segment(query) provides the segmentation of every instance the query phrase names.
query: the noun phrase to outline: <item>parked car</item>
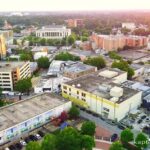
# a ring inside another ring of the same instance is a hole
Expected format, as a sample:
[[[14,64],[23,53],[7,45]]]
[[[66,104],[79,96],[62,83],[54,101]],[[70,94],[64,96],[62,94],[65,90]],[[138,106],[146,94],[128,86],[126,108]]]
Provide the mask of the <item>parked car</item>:
[[[30,143],[28,142],[33,141],[28,137],[27,137],[24,139],[26,143]]]
[[[116,124],[116,122],[112,120],[108,119],[107,118],[106,122],[111,125],[115,126]]]
[[[11,150],[8,148],[8,147],[4,149],[6,150]]]
[[[142,120],[146,118],[146,115],[144,115],[142,116],[141,117]]]
[[[34,135],[36,136],[38,140],[42,138],[39,134]]]
[[[140,119],[136,122],[139,124],[144,120]]]
[[[10,145],[9,148],[11,150],[16,150],[15,146],[14,145]]]
[[[29,138],[34,141],[37,141],[39,139],[34,135],[30,135]]]
[[[23,146],[22,147],[21,143],[16,143],[15,146],[17,149],[17,150],[21,150]]]
[[[111,141],[113,142],[117,140],[118,138],[118,134],[114,133],[111,137]]]
[[[24,140],[20,140],[20,144],[23,146],[26,146],[27,144]]]
[[[44,137],[45,133],[41,131],[38,131],[38,134],[42,137]]]

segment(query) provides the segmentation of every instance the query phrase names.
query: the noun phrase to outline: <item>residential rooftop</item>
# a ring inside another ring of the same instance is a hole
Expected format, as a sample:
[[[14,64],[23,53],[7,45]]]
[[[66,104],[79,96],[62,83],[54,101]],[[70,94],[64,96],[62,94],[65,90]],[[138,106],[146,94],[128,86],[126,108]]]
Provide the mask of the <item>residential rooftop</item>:
[[[133,89],[127,88],[129,87],[124,87],[118,84],[114,83],[113,83],[111,79],[94,74],[89,74],[91,75],[88,75],[75,79],[71,81],[65,83],[73,87],[76,87],[87,92],[94,94],[105,99],[110,100],[113,98],[110,94],[110,90],[115,87],[118,87],[123,89],[123,95],[115,102],[117,103],[121,103],[121,102],[126,100],[139,92],[139,91]]]
[[[43,93],[29,98],[12,104],[1,108],[0,111],[0,131],[4,130],[5,129],[9,128],[27,120],[41,114],[57,107],[61,105],[62,105],[68,101],[66,100],[61,97],[57,96],[53,94]]]
[[[0,62],[0,72],[9,72],[18,67],[19,67],[19,68],[23,66],[26,62],[20,61],[12,61],[14,62],[9,61],[7,62]]]

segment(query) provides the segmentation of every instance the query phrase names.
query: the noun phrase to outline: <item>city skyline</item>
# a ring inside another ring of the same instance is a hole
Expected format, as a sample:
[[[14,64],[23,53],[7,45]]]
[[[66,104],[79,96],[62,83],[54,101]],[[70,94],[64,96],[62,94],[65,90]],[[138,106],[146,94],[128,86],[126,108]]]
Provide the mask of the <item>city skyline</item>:
[[[72,11],[70,10],[74,11],[85,10],[85,11],[90,10],[150,10],[150,1],[148,0],[126,0],[127,1],[121,0],[104,0],[106,1],[100,0],[81,0],[83,1],[78,0],[74,1],[75,0],[54,0],[56,1],[48,0],[37,1],[31,0],[17,0],[9,1],[11,0],[6,0],[2,2],[1,1],[0,9],[1,13],[3,11]]]

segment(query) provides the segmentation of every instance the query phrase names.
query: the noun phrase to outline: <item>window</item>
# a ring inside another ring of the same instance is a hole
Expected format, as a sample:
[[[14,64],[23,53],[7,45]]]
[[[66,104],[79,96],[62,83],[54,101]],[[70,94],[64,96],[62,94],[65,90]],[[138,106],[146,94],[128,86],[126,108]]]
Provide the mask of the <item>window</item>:
[[[77,91],[77,94],[79,94],[79,91]]]
[[[71,88],[69,88],[69,91],[71,91]]]
[[[83,98],[82,99],[83,101],[87,101]]]
[[[67,90],[67,86],[63,86],[63,88]]]
[[[104,107],[103,106],[103,110],[107,111],[108,113],[109,111],[109,109]]]
[[[81,94],[83,95],[81,96],[86,97],[86,94],[84,93]]]
[[[67,91],[64,91],[65,94],[67,94]]]

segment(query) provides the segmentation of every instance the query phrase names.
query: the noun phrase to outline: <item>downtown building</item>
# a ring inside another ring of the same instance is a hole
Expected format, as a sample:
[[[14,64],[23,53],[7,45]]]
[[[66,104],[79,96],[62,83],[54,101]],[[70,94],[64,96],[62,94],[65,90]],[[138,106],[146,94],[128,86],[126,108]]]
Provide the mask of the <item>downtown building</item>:
[[[40,29],[36,31],[36,36],[41,38],[52,39],[61,39],[67,37],[71,35],[71,29],[66,28],[66,26],[62,25],[57,25],[53,24],[55,25],[45,26]]]
[[[117,51],[122,49],[126,46],[132,48],[137,48],[146,47],[148,44],[148,38],[144,36],[135,36],[133,35],[125,36],[121,34],[113,35],[100,35],[102,34],[98,35],[97,33],[93,33],[90,39],[91,39],[92,42],[94,42],[97,48],[103,49],[107,51]]]
[[[14,89],[14,87],[18,80],[32,76],[31,75],[30,66],[30,62],[1,62],[0,65],[0,86],[3,90],[7,90],[10,91]]]
[[[26,99],[9,105],[4,107],[0,108],[0,145],[4,144],[11,141],[18,139],[23,136],[26,135],[31,131],[51,121],[55,118],[57,117],[64,111],[68,112],[71,106],[72,105],[70,101],[68,101],[61,97],[53,94],[44,93]]]
[[[0,35],[0,59],[2,59],[6,57],[6,44],[4,36],[1,34]]]
[[[117,69],[106,69],[108,68],[99,71],[99,72],[81,77],[65,83],[62,83],[62,96],[70,100],[77,105],[78,105],[85,108],[106,118],[114,120],[119,121],[125,117],[127,115],[133,110],[135,110],[140,106],[142,102],[141,98],[142,96],[142,92],[137,90],[131,89],[127,87],[123,87],[121,83],[125,82],[127,79],[127,73],[119,70]]]

